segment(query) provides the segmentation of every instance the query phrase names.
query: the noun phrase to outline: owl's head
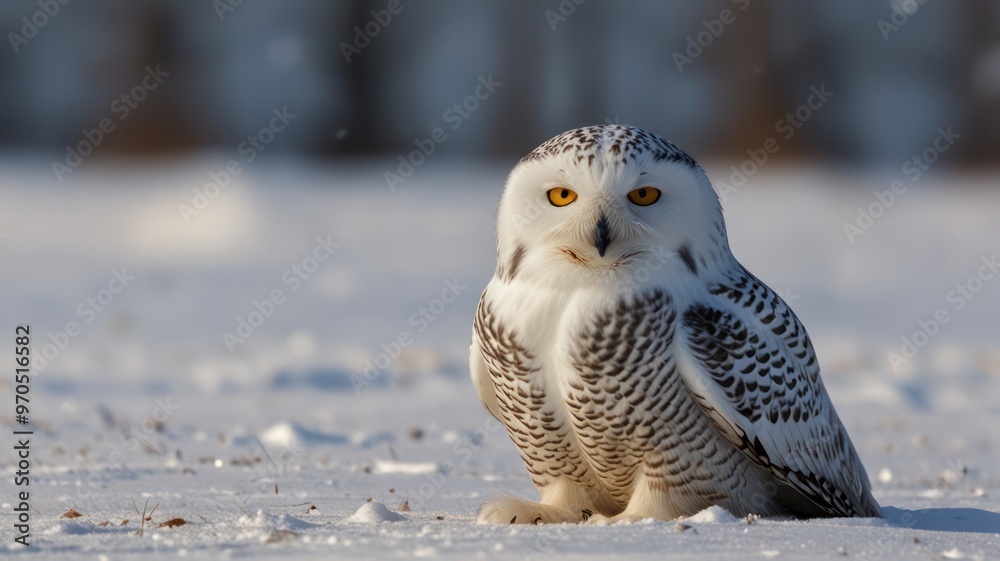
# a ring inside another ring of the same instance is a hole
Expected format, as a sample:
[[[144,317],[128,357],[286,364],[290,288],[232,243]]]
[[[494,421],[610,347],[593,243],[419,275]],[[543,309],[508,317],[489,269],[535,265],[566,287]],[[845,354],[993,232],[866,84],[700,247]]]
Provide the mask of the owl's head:
[[[640,268],[696,275],[730,256],[720,203],[704,171],[691,157],[663,138],[632,126],[611,125],[586,127],[569,131],[550,139],[521,160],[509,176],[500,205],[497,228],[498,246],[498,277],[510,280],[520,275],[531,276],[553,273],[564,279],[568,275],[586,279],[591,272],[613,281]]]

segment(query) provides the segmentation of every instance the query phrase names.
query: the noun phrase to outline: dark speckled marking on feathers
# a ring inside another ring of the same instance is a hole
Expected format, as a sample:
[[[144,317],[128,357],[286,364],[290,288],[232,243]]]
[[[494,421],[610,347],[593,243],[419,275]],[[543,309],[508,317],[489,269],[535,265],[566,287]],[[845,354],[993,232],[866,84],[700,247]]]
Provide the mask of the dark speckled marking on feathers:
[[[509,265],[505,268],[506,274],[505,278],[508,282],[514,279],[519,271],[520,265],[526,252],[526,247],[522,244],[518,244],[513,253]]]
[[[783,351],[775,345],[769,347],[763,338],[730,313],[702,305],[693,306],[684,313],[684,322],[692,328],[690,342],[693,350],[702,358],[710,376],[724,388],[731,401],[744,416],[755,422],[764,417],[775,423],[779,420],[808,421],[810,416],[815,416],[823,402],[810,392],[810,387],[819,384],[819,368],[809,337],[789,307],[769,288],[744,270],[742,274],[709,288],[711,293],[721,296],[751,312],[774,334],[782,338],[794,357],[785,357]],[[796,365],[804,366],[808,378],[800,384],[796,375]],[[745,382],[739,377],[756,371],[756,381]]]
[[[711,287],[709,292],[749,311],[749,316],[759,318],[760,325],[748,325],[730,312],[706,305],[695,305],[684,312],[683,317],[689,348],[738,413],[756,425],[769,426],[791,422],[810,432],[799,442],[793,455],[810,458],[810,466],[828,466],[838,458],[842,465],[830,466],[835,472],[846,473],[851,470],[852,451],[846,432],[821,389],[819,366],[809,337],[791,309],[769,288],[742,267],[724,281]],[[804,472],[770,457],[759,440],[742,434],[741,450],[758,463],[785,480],[830,516],[878,516],[878,507],[865,502],[865,497],[849,497],[826,478],[814,473]],[[782,343],[776,344],[773,337],[765,336],[767,330]]]
[[[571,363],[579,375],[579,381],[571,381],[566,398],[576,434],[596,476],[610,496],[624,509],[633,490],[633,483],[640,469],[651,489],[665,491],[673,487],[684,488],[684,493],[706,507],[727,497],[719,489],[743,487],[743,474],[734,467],[743,459],[736,449],[721,440],[710,423],[684,388],[671,352],[676,322],[676,312],[670,297],[659,289],[635,296],[624,297],[596,314],[581,330],[571,351]]]
[[[692,275],[698,276],[698,266],[692,253],[690,248],[687,244],[683,244],[678,251],[678,254]],[[702,258],[702,262],[704,263],[704,258]]]
[[[552,478],[564,477],[578,483],[592,485],[586,463],[582,459],[579,449],[570,434],[570,429],[557,419],[553,404],[548,403],[544,384],[540,376],[536,356],[525,347],[520,337],[501,322],[494,312],[488,293],[484,293],[480,301],[474,323],[482,354],[495,389],[502,419],[535,484],[540,487],[547,485]]]
[[[606,155],[610,157],[610,161],[623,164],[637,161],[640,155],[647,154],[655,161],[669,160],[683,162],[694,167],[698,164],[681,149],[659,136],[634,127],[619,125],[598,125],[571,130],[552,138],[521,159],[521,163],[563,154],[570,154],[576,163],[588,162],[592,163],[597,155]]]

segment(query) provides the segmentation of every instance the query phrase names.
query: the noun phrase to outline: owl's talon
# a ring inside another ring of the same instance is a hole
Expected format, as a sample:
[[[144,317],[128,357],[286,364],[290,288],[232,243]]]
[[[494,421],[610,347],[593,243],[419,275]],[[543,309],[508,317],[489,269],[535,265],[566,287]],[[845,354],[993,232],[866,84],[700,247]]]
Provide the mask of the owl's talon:
[[[591,514],[586,520],[586,524],[591,525],[603,526],[612,524],[613,520],[599,513],[595,514]]]

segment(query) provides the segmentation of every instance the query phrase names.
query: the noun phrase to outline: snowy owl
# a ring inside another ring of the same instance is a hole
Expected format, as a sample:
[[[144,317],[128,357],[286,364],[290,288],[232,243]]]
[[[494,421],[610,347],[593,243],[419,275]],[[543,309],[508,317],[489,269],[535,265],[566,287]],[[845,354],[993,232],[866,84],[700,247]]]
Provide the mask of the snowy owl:
[[[471,375],[482,404],[506,427],[541,497],[538,503],[507,495],[487,499],[477,515],[481,523],[602,523],[649,518],[671,520],[717,504],[737,515],[814,517],[881,516],[866,473],[822,383],[810,338],[785,301],[736,261],[730,250],[720,203],[704,171],[691,157],[665,139],[632,126],[609,125],[575,129],[554,137],[523,158],[509,175],[500,204],[497,225],[497,268],[477,307],[470,356]]]

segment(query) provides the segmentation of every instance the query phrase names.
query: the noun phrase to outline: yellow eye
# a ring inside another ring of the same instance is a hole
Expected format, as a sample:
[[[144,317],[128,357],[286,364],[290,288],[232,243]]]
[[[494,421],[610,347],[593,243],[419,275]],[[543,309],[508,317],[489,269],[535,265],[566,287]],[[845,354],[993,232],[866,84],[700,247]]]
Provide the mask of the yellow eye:
[[[627,195],[629,200],[633,203],[639,206],[647,206],[651,205],[659,200],[661,193],[658,189],[651,187],[642,187],[631,191]]]
[[[561,207],[571,204],[577,199],[577,194],[573,191],[567,188],[557,187],[548,191],[547,194],[549,202],[554,206]]]

